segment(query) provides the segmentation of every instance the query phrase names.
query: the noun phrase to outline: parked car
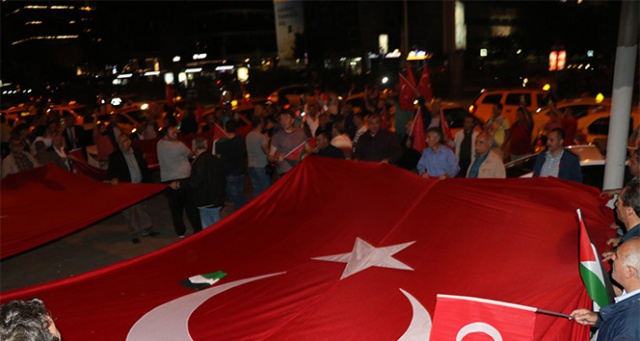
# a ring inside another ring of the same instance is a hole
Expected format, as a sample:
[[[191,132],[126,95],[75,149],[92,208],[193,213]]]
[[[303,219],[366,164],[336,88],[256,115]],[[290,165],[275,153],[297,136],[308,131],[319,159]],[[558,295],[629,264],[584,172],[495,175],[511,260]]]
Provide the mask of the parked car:
[[[12,127],[20,120],[24,120],[27,124],[31,124],[36,116],[31,112],[31,107],[23,104],[11,107],[6,109],[0,110],[0,114],[7,119],[8,124]]]
[[[109,114],[103,114],[98,116],[98,121],[109,122],[111,116],[118,116],[117,125],[123,133],[130,134],[136,130],[137,123],[145,121],[148,115],[148,110],[143,109],[136,105],[132,105],[130,106],[121,108],[114,111]],[[161,119],[157,119],[156,118],[157,122],[161,123]]]
[[[314,92],[314,87],[308,84],[295,84],[293,85],[285,86],[278,89],[272,93],[266,99],[274,103],[280,103],[285,97],[288,102],[293,108],[299,108],[304,101],[303,95]]]
[[[91,118],[91,113],[89,108],[84,105],[76,103],[75,101],[72,101],[67,104],[55,105],[52,106],[47,109],[47,114],[55,112],[61,117],[64,117],[70,115],[74,117],[76,122],[76,125],[83,126],[84,130],[93,130],[93,122]]]
[[[469,107],[468,111],[485,123],[493,114],[493,108],[494,104],[499,103],[503,105],[503,115],[508,119],[511,125],[516,119],[516,109],[520,106],[521,96],[523,96],[528,111],[533,112],[545,105],[545,98],[548,92],[539,89],[523,88],[508,89],[482,90],[476,97]]]
[[[581,118],[594,113],[609,111],[611,106],[611,99],[604,99],[600,100],[595,97],[580,97],[582,98],[569,99],[556,103],[556,108],[559,113],[570,107],[573,112],[574,117],[579,120]],[[550,110],[547,105],[532,113],[532,117],[534,124],[532,132],[532,141],[545,136],[544,127],[549,120]]]
[[[92,130],[94,126],[91,119],[85,121],[85,117],[92,118],[86,106],[73,101],[66,104],[51,105],[43,111],[47,115],[54,113],[61,117],[64,117],[69,115],[73,116],[76,122],[76,125],[83,126],[85,130]],[[1,111],[0,114],[5,115],[10,125],[12,125],[19,120],[23,120],[29,125],[33,124],[36,117],[36,111],[31,110],[35,108],[29,105],[21,104]]]
[[[584,116],[578,120],[577,132],[587,143],[598,145],[603,152],[606,147],[609,130],[609,125],[611,113],[611,109],[610,107],[605,110]],[[637,106],[634,106],[630,115],[629,130],[623,133],[628,137],[632,134],[632,132],[640,126],[640,112]]]

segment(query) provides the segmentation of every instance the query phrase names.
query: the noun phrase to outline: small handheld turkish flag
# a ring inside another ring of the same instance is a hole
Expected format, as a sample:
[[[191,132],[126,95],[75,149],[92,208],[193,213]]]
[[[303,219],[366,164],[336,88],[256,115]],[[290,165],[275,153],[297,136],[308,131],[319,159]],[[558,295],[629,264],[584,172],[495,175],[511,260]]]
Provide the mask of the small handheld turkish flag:
[[[443,295],[438,295],[436,305],[433,325],[430,340],[463,340],[467,341],[486,340],[490,337],[494,340],[532,341],[536,318],[536,308],[508,303],[471,297]]]

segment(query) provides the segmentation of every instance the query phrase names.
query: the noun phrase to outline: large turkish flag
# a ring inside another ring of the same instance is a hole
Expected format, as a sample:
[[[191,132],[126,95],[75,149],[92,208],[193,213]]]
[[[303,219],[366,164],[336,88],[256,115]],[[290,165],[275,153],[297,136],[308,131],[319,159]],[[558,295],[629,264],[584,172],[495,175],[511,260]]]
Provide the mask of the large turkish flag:
[[[404,340],[428,340],[438,293],[486,298],[565,313],[591,304],[580,278],[578,263],[578,223],[574,209],[580,207],[596,247],[604,247],[613,217],[611,210],[601,205],[598,191],[591,187],[553,178],[513,179],[426,179],[392,165],[323,158],[307,158],[247,205],[202,232],[153,253],[72,278],[2,294],[2,301],[40,297],[50,309],[66,341],[85,340]],[[549,341],[585,340],[589,329],[564,319],[540,315],[536,321],[533,339]],[[228,275],[210,287],[196,292],[179,284],[191,276],[223,270]]]

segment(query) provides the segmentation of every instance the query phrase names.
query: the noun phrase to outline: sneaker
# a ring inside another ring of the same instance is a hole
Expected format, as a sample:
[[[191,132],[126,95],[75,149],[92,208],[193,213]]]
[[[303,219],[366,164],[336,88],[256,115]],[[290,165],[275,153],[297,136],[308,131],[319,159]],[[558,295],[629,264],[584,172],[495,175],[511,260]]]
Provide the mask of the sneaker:
[[[137,244],[138,244],[142,241],[140,239],[136,237],[137,238],[132,238],[132,243]]]
[[[178,235],[179,238],[185,238],[185,235]]]

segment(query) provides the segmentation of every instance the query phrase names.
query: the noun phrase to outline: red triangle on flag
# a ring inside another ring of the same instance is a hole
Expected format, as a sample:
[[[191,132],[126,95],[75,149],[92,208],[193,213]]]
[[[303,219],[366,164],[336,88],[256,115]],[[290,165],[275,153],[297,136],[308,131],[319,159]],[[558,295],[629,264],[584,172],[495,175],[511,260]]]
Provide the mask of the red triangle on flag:
[[[399,91],[400,93],[399,103],[401,109],[409,111],[414,109],[414,102],[417,98],[415,85],[415,79],[411,70],[411,68],[408,64],[407,69],[407,75],[406,79],[402,74],[399,75],[400,79],[399,85],[400,87]]]

